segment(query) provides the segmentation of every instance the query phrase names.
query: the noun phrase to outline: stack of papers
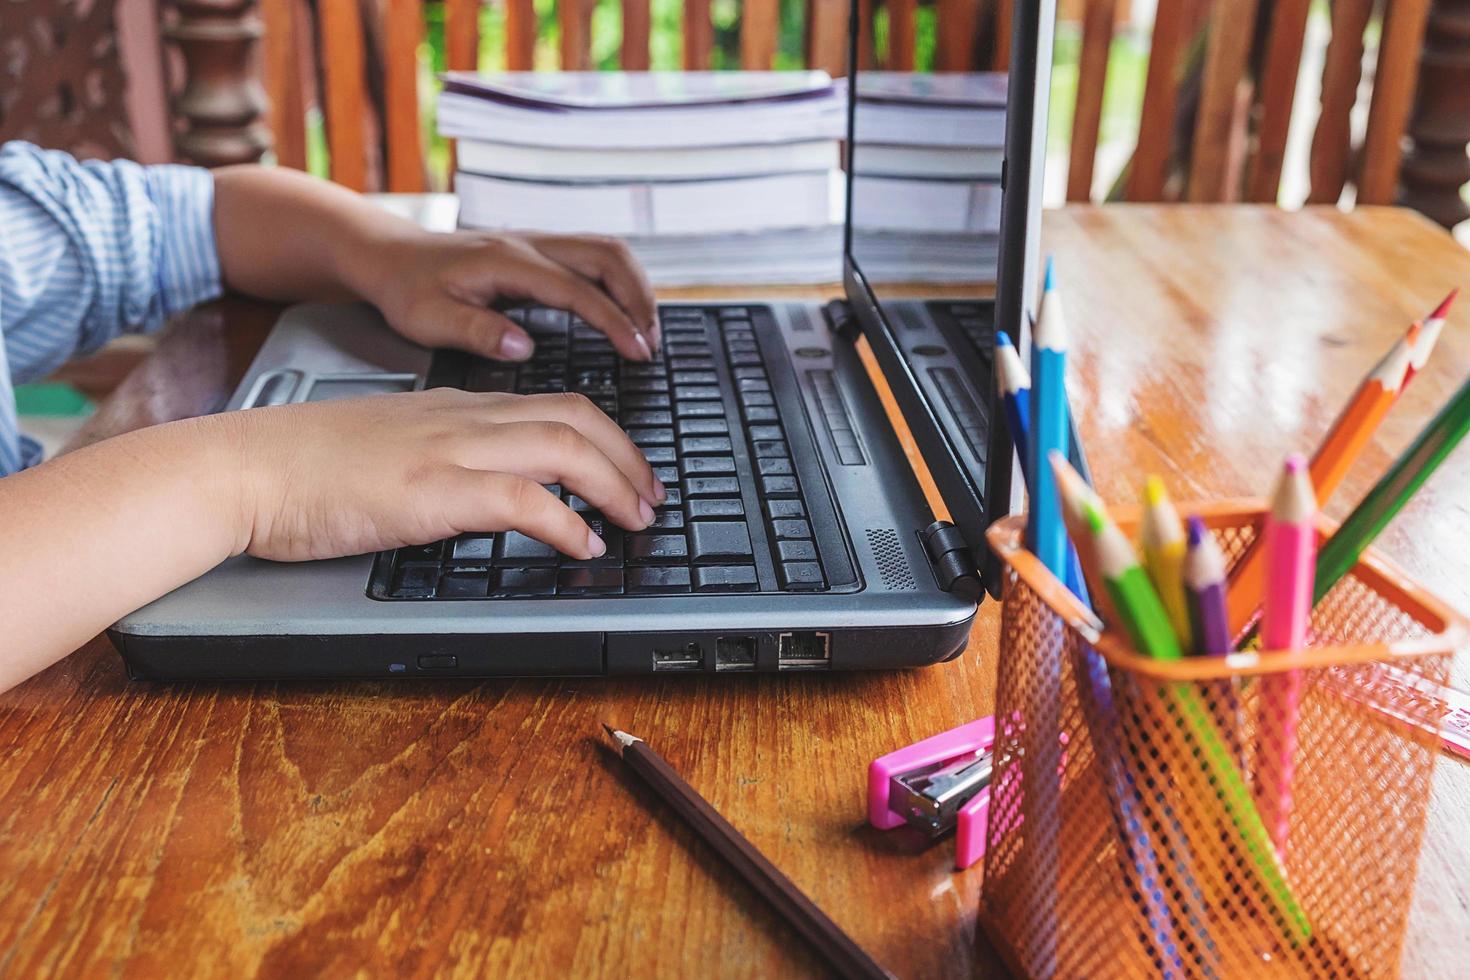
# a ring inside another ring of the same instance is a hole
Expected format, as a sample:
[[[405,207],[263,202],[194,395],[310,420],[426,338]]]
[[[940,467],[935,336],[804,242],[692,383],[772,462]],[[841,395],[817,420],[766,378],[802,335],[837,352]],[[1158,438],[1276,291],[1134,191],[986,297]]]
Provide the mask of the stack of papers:
[[[646,72],[638,73],[447,73],[438,115],[441,134],[456,139],[461,226],[624,236],[657,285],[828,282],[840,278],[844,187],[838,146],[846,124],[846,90],[822,72]]]

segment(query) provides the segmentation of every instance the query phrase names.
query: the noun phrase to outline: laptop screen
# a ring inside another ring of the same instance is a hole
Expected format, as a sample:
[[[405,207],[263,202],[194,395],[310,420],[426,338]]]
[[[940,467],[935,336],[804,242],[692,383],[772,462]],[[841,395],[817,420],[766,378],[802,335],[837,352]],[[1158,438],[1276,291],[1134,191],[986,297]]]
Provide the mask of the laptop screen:
[[[1017,506],[1021,480],[1013,478],[1014,457],[996,402],[993,362],[995,328],[1006,329],[1022,347],[1029,345],[1028,313],[1034,310],[1039,285],[1041,202],[1055,0],[1014,4],[1008,73],[947,69],[984,61],[995,40],[982,34],[958,39],[942,25],[934,54],[915,72],[864,69],[856,36],[851,39],[848,214],[844,278],[847,296],[951,514],[977,561],[986,564],[985,527]],[[1000,582],[994,564],[981,568],[985,586],[994,591]]]
[[[996,40],[978,35],[965,43],[940,43],[921,71],[869,70],[856,65],[850,83],[853,100],[850,124],[848,256],[877,302],[921,295],[937,298],[997,298],[999,324],[1020,340],[1021,311],[1031,308],[1038,268],[1041,183],[1049,73],[1036,68],[1050,65],[1054,2],[1016,5],[1012,72],[943,71],[945,61],[971,60]]]

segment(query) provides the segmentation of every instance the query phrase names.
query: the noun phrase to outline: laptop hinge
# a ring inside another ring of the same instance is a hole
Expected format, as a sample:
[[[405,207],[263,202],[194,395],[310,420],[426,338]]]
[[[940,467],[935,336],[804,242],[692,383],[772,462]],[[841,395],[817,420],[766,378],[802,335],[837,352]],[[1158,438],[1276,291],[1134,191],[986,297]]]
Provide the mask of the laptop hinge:
[[[823,316],[832,332],[842,339],[848,342],[854,342],[859,332],[859,325],[848,302],[842,299],[835,299],[830,301],[822,307]]]
[[[976,562],[958,527],[947,521],[940,520],[933,523],[920,534],[940,589],[978,600],[982,590]]]

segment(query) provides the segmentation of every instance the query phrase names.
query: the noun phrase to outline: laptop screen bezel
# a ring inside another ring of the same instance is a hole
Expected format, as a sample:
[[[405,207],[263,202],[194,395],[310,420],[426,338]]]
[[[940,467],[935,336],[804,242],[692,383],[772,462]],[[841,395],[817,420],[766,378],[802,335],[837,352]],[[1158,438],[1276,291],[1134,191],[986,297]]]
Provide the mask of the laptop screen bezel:
[[[853,250],[853,180],[847,181],[843,268],[845,293],[862,333],[868,339],[946,505],[974,554],[986,590],[999,597],[1000,564],[985,545],[983,536],[990,523],[1018,509],[1021,481],[993,379],[984,377],[985,389],[975,393],[990,406],[990,436],[984,486],[978,486],[919,381],[876,292],[864,277]],[[1014,4],[1006,117],[999,257],[995,285],[995,324],[1008,331],[1025,350],[1030,348],[1027,311],[1035,310],[1040,270],[1040,242],[1047,111],[1049,104],[1051,55],[1055,29],[1055,0]],[[858,149],[854,141],[858,59],[858,3],[854,0],[849,23],[849,89],[847,135],[849,172]],[[1011,193],[1024,186],[1024,194]]]

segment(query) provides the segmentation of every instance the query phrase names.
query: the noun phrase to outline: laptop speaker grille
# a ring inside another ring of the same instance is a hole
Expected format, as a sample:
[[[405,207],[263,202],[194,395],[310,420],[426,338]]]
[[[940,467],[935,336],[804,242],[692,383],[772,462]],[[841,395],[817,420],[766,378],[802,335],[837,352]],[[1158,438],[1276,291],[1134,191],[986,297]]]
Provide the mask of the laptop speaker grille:
[[[917,586],[896,530],[870,528],[866,530],[867,542],[877,564],[882,584],[891,591],[913,591]]]

